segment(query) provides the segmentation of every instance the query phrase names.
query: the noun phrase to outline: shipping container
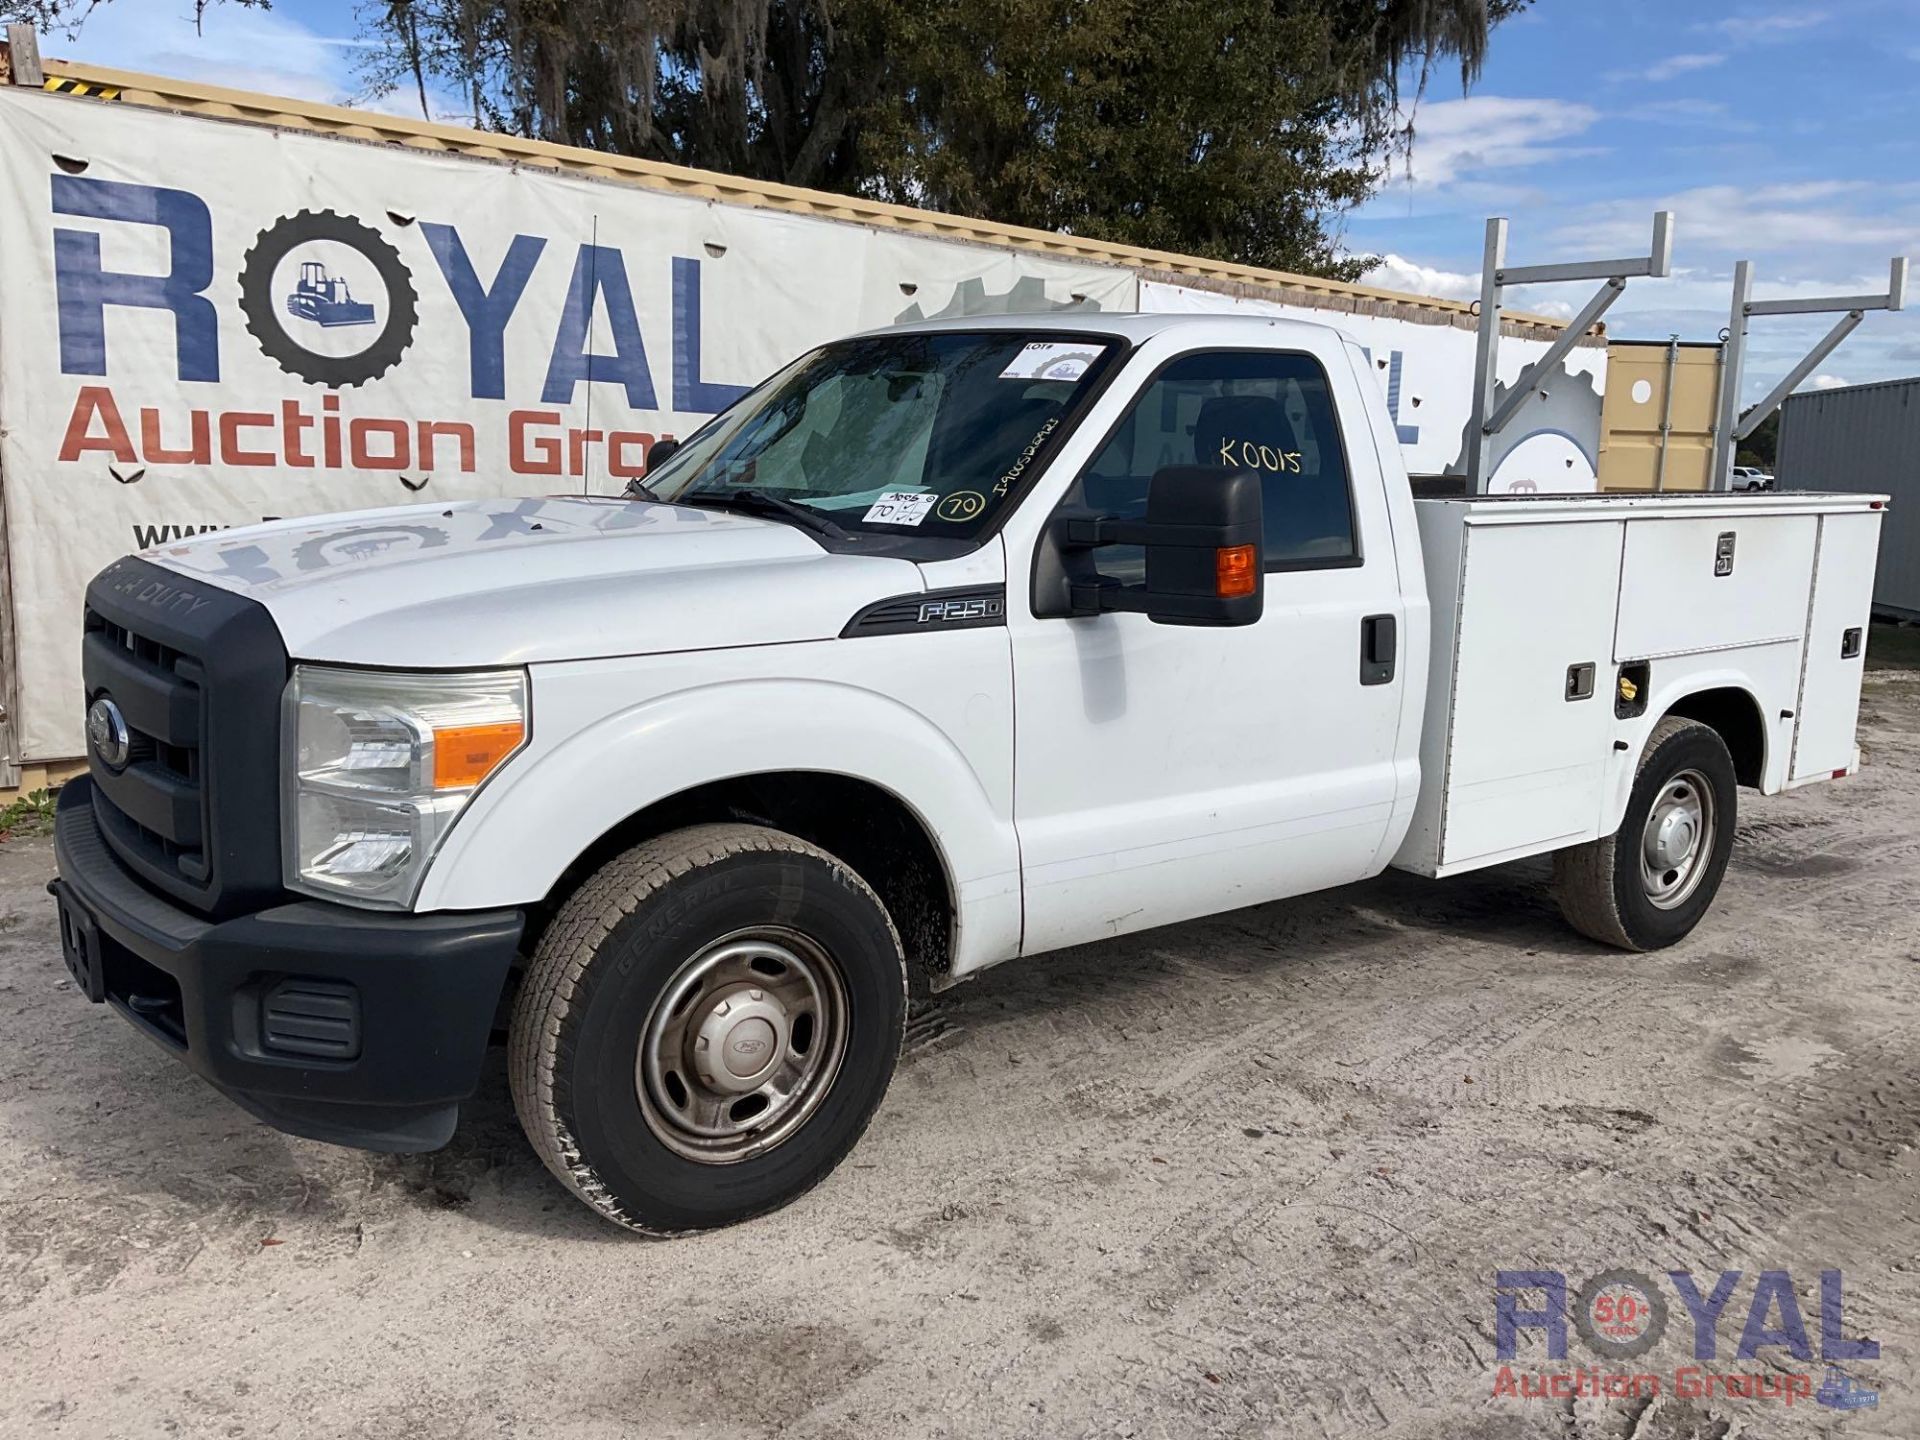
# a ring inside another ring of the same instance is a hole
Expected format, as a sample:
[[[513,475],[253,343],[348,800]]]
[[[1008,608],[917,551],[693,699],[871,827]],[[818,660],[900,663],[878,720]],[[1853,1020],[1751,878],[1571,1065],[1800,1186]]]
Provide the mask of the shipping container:
[[[1059,310],[1243,310],[1337,324],[1367,349],[1410,471],[1431,475],[1458,464],[1469,408],[1476,325],[1471,304],[1102,242],[462,128],[52,60],[32,85],[0,49],[0,477],[5,506],[0,643],[0,788],[82,753],[81,598],[86,579],[119,555],[270,517],[366,510],[409,501],[619,491],[642,472],[652,439],[685,436],[750,386],[818,343],[853,331],[926,317]],[[1567,362],[1594,398],[1590,435],[1525,419],[1489,489],[1594,489],[1606,351],[1598,331]],[[1558,320],[1507,312],[1500,378],[1511,381],[1565,329]],[[345,559],[431,541],[368,514]]]

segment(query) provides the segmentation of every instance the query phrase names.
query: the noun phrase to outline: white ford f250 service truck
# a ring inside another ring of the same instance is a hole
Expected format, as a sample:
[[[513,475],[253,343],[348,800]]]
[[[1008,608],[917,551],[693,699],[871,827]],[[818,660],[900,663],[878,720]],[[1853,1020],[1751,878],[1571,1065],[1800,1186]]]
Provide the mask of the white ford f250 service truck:
[[[1673,944],[1701,921],[1728,865],[1738,785],[1770,792],[1851,772],[1880,499],[1818,495],[1412,498],[1388,414],[1360,349],[1331,328],[1250,318],[1076,315],[930,323],[831,343],[788,366],[656,463],[641,495],[415,506],[232,530],[116,562],[90,585],[83,638],[91,771],[60,796],[55,891],[72,975],[240,1104],[287,1132],[385,1150],[430,1149],[448,1140],[496,1026],[506,1027],[517,1112],[542,1159],[587,1204],[630,1228],[662,1234],[725,1224],[780,1206],[822,1179],[859,1138],[890,1083],[915,982],[940,987],[1008,959],[1363,879],[1392,864],[1435,877],[1551,851],[1564,912],[1589,937],[1636,950]]]

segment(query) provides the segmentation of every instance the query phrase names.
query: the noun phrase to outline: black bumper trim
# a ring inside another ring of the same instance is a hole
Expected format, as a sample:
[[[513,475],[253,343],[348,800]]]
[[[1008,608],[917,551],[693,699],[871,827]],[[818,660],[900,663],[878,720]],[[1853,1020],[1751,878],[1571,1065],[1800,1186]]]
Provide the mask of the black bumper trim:
[[[134,1024],[251,1113],[290,1133],[363,1148],[404,1152],[435,1148],[450,1138],[461,1100],[471,1095],[525,921],[521,911],[406,914],[373,912],[321,901],[297,901],[224,921],[206,921],[148,890],[109,851],[92,810],[90,781],[82,776],[62,788],[56,822],[57,878],[50,887],[97,929],[106,1000]],[[351,986],[358,999],[358,1050],[350,1059],[270,1053],[260,1022],[266,998],[288,979]]]

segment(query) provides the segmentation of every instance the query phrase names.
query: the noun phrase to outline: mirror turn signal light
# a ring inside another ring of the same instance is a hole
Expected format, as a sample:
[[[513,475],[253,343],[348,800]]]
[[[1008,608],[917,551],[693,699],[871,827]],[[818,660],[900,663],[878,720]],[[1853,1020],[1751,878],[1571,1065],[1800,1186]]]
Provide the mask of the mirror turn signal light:
[[[1233,598],[1253,595],[1257,590],[1256,547],[1249,544],[1216,549],[1216,595],[1221,598]]]
[[[502,722],[442,727],[434,729],[434,786],[437,790],[470,788],[477,785],[521,745],[525,733],[522,721],[515,719]]]

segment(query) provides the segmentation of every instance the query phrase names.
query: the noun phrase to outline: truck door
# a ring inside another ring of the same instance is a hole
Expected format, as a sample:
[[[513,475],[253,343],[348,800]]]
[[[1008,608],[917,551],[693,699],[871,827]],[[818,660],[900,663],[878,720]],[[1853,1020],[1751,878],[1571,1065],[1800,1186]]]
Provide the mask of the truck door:
[[[1032,603],[1010,607],[1016,690],[1015,818],[1022,849],[1026,951],[1037,951],[1344,883],[1373,872],[1394,807],[1406,636],[1384,492],[1354,375],[1331,337],[1325,352],[1211,349],[1176,356],[1151,378],[1066,491],[1059,512],[1143,516],[1149,478],[1164,465],[1254,469],[1263,479],[1265,600],[1261,621],[1232,629],[1163,625],[1135,613],[1079,618],[1035,615]],[[1143,579],[1143,552],[1113,547],[1093,552],[1101,572],[1131,584]]]

